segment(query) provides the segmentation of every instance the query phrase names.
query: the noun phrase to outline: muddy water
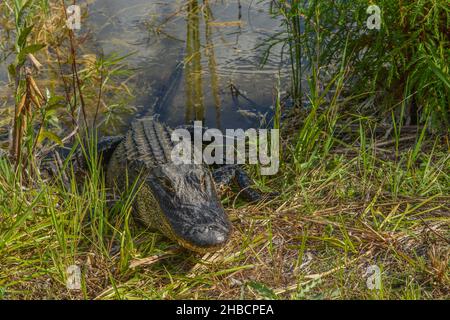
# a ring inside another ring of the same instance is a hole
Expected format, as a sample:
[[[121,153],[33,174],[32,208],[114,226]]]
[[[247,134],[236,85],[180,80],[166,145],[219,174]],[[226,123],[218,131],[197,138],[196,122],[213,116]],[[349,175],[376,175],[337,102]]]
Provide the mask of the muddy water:
[[[281,31],[281,23],[269,14],[269,1],[251,0],[181,0],[160,1],[154,0],[88,0],[87,16],[82,19],[80,34],[90,34],[84,44],[89,50],[107,55],[114,53],[121,55],[133,53],[124,60],[133,72],[133,79],[127,83],[135,94],[135,99],[129,107],[137,107],[137,112],[124,115],[124,125],[119,131],[126,131],[127,124],[138,116],[157,113],[163,121],[175,126],[202,119],[208,127],[227,128],[241,128],[258,127],[271,119],[274,110],[275,88],[280,77],[282,91],[286,90],[288,68],[280,62],[281,47],[274,48],[265,65],[260,67],[265,50],[263,46],[269,37]],[[177,66],[181,66],[167,100],[154,110],[154,103],[174,77],[173,73]],[[0,83],[3,88],[7,80],[5,62],[0,71]]]
[[[280,63],[280,48],[275,48],[265,66],[261,69],[261,62],[265,50],[262,46],[270,36],[281,30],[279,21],[269,15],[269,1],[230,0],[216,1],[96,0],[90,7],[88,22],[93,34],[92,44],[107,54],[113,52],[124,54],[136,52],[126,60],[130,66],[137,69],[137,90],[136,105],[141,106],[140,113],[159,113],[162,120],[174,126],[194,120],[204,120],[209,127],[232,128],[245,128],[259,126],[262,121],[269,120],[273,112],[275,86],[279,76],[284,85],[287,71]],[[156,110],[149,110],[156,97],[167,84],[174,69],[181,62],[185,62],[175,86],[166,102]]]

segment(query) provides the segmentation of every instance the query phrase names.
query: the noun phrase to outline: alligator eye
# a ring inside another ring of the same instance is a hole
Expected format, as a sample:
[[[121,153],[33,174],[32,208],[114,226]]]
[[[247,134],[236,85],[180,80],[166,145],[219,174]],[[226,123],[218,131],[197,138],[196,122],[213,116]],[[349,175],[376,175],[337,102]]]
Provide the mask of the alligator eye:
[[[162,179],[162,181],[161,182],[163,186],[166,191],[172,191],[170,192],[174,191],[174,188],[172,182],[168,179]]]
[[[200,186],[202,191],[205,192],[206,190],[206,176],[204,175],[202,175],[200,179]]]

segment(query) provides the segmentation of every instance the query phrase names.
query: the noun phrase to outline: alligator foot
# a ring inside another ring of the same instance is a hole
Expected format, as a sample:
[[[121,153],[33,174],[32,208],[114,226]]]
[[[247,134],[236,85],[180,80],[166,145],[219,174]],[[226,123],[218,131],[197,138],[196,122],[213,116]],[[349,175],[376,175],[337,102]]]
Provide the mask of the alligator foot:
[[[258,191],[251,187],[254,183],[242,167],[238,165],[225,165],[220,167],[213,171],[213,177],[219,189],[223,187],[231,184],[234,179],[240,189],[241,190],[239,194],[243,196],[247,200],[251,202],[255,202],[259,201],[263,199],[267,196]],[[270,197],[271,194],[268,195]]]

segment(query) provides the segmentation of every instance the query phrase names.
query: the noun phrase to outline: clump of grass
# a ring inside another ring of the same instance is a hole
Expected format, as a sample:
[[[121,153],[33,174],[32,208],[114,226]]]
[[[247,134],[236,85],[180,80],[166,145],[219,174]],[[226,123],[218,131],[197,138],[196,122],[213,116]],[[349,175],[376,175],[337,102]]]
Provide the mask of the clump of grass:
[[[369,5],[366,1],[336,1],[332,2],[295,0],[297,1],[273,1],[274,14],[281,17],[286,31],[270,38],[267,42],[269,49],[278,43],[284,43],[288,50],[292,67],[292,95],[296,104],[300,106],[300,102],[311,88],[301,89],[301,80],[305,81],[313,66],[317,72],[318,85],[325,87],[339,70],[335,66],[344,56],[348,56],[348,67],[353,71],[345,90],[352,96],[359,96],[361,102],[369,98],[374,99],[363,112],[369,112],[389,118],[394,110],[399,124],[422,124],[428,121],[431,129],[437,131],[441,128],[448,130],[449,116],[448,112],[450,80],[448,64],[449,56],[449,42],[447,31],[449,23],[447,2],[443,0],[416,1],[379,1],[375,3],[381,8],[381,30],[369,30],[366,25],[368,18],[367,9]]]
[[[95,144],[91,142],[86,152],[89,157],[88,172],[84,181],[78,180],[67,158],[69,177],[65,182],[66,176],[61,175],[51,183],[40,183],[34,187],[24,189],[17,174],[6,158],[0,159],[0,259],[2,266],[0,273],[0,285],[3,289],[4,297],[32,297],[37,298],[88,297],[100,282],[109,281],[118,273],[113,269],[126,263],[133,252],[128,221],[130,217],[133,194],[125,195],[117,201],[118,205],[108,208],[108,199],[102,170],[99,166],[100,162],[95,150]],[[98,273],[91,279],[85,276],[83,290],[73,295],[64,289],[67,279],[67,268],[72,265],[79,265],[84,268],[84,274],[92,272]],[[112,261],[117,261],[118,266],[112,267]],[[122,250],[117,252],[118,244]],[[88,283],[92,280],[94,284]]]

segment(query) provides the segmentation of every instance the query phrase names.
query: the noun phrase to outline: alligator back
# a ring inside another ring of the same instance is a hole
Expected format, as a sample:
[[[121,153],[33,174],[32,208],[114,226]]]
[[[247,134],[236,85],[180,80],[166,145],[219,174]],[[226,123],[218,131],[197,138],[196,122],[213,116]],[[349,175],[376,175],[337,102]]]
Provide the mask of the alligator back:
[[[159,210],[156,200],[146,185],[142,183],[151,172],[154,167],[170,162],[170,151],[173,146],[170,136],[169,128],[156,121],[152,118],[143,118],[133,122],[123,141],[118,146],[115,150],[108,164],[106,176],[107,186],[122,192],[128,189],[132,184],[136,182],[136,187],[141,187],[136,199],[134,217],[145,226],[158,229],[165,226],[158,226],[158,221],[149,218],[154,215],[144,214],[145,207],[150,207]]]

